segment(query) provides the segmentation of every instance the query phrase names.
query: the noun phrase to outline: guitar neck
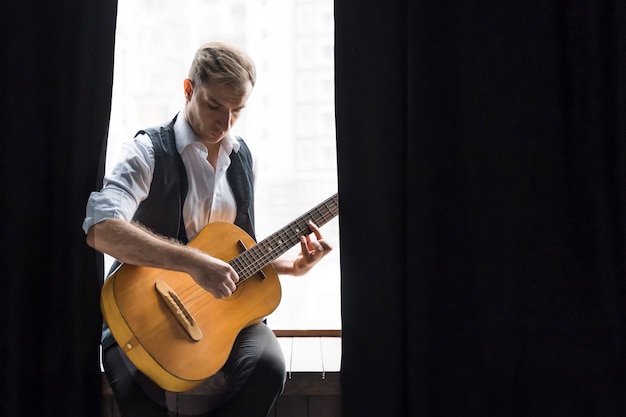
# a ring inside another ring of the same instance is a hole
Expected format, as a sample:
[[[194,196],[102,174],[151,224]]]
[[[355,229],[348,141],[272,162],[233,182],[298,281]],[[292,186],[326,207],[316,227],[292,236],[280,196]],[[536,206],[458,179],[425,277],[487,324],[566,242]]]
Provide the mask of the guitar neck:
[[[252,247],[243,252],[229,262],[240,277],[240,282],[244,281],[258,272],[300,242],[300,237],[310,234],[312,231],[308,224],[311,220],[319,228],[338,215],[338,194],[335,194],[291,222]]]

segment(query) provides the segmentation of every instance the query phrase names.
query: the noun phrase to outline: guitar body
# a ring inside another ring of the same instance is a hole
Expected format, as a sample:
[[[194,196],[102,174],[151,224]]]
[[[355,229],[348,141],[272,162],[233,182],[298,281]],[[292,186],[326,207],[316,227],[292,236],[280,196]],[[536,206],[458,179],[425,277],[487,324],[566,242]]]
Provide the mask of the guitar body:
[[[101,308],[105,319],[115,339],[137,368],[165,390],[176,392],[189,390],[217,372],[227,360],[236,337],[243,328],[259,323],[279,305],[281,297],[281,289],[278,277],[272,266],[268,265],[262,269],[265,279],[258,274],[242,282],[232,296],[220,299],[198,286],[188,274],[174,271],[123,264],[117,271],[106,280],[101,292]],[[243,252],[238,243],[242,241],[248,249],[256,244],[248,234],[238,227],[228,223],[212,223],[205,227],[189,245],[227,262]],[[201,333],[199,340],[193,340],[156,288],[158,282],[165,282],[173,291]]]

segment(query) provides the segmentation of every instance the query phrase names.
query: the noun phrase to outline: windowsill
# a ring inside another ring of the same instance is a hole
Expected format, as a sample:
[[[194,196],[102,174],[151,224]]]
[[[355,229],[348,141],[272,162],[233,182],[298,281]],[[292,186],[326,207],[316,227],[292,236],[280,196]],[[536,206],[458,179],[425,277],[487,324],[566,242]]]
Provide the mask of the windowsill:
[[[341,365],[341,330],[274,330],[284,354],[288,374],[299,372],[317,372],[321,373],[321,377],[325,378],[327,372],[339,372]]]

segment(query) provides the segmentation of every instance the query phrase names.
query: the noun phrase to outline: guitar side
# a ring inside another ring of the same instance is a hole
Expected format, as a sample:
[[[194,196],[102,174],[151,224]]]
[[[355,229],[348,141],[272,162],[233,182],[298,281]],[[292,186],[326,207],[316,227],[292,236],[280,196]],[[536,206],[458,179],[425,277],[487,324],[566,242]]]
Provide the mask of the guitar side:
[[[218,299],[197,285],[189,275],[181,272],[124,264],[106,280],[101,293],[101,309],[115,339],[137,368],[165,390],[176,392],[189,390],[217,372],[227,360],[236,337],[243,328],[261,321],[279,305],[281,296],[280,282],[271,264],[262,268],[265,278],[254,276],[241,283],[233,295],[226,298]],[[255,246],[254,240],[240,228],[228,223],[213,223],[206,226],[189,245],[225,261],[230,261],[241,252],[238,242],[242,241],[247,247]],[[163,280],[174,293],[200,330],[202,335],[197,342],[193,340],[156,289],[156,283]]]

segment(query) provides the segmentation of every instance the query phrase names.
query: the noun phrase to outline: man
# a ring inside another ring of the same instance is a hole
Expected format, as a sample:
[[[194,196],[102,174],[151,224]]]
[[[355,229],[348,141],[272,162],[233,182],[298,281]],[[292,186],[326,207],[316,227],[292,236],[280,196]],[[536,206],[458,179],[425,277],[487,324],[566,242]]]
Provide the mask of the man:
[[[83,225],[89,245],[123,263],[180,271],[189,274],[198,285],[218,298],[231,296],[240,277],[228,263],[185,245],[209,223],[218,221],[234,223],[254,237],[254,159],[246,143],[229,133],[245,106],[256,80],[254,64],[245,54],[233,47],[222,43],[208,43],[197,50],[184,86],[185,108],[171,121],[157,128],[143,130],[123,148],[122,156],[105,180],[101,191],[92,193],[87,204],[87,215]],[[283,389],[285,368],[281,350],[273,333],[264,323],[242,329],[225,364],[216,377],[219,402],[206,406],[210,416],[266,416]],[[123,417],[167,416],[170,396],[137,370],[118,346],[105,325],[103,332],[103,365]],[[303,275],[332,249],[315,225],[311,224],[314,237],[301,238],[301,253],[295,258],[282,257],[271,263],[278,274]]]

